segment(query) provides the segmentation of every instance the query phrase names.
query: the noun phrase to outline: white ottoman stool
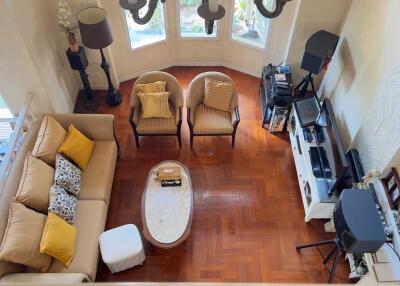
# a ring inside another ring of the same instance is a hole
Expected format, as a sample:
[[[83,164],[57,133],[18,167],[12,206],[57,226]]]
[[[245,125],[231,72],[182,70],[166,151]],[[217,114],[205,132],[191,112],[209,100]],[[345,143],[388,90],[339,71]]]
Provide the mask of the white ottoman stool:
[[[132,224],[128,224],[107,231],[102,233],[99,238],[99,242],[102,258],[112,273],[122,271],[137,265],[141,265],[145,259],[145,255],[140,234],[136,226]]]

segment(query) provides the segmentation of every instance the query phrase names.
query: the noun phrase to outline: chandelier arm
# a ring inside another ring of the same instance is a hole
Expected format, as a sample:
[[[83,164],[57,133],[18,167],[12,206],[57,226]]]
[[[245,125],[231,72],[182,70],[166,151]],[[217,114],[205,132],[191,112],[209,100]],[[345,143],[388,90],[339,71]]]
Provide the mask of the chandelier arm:
[[[138,24],[143,25],[149,22],[151,19],[157,7],[158,1],[159,0],[149,0],[148,9],[147,13],[142,17],[140,17],[139,13],[139,9],[131,10],[130,11],[132,15],[134,21]],[[165,3],[165,0],[161,0],[162,3]]]
[[[204,22],[205,20],[205,28],[206,34],[210,35],[213,34],[214,22],[214,20],[206,20],[205,18]],[[202,0],[202,4],[205,5],[203,4],[208,4],[209,0]]]
[[[280,15],[283,10],[284,5],[289,1],[292,1],[290,0],[276,0],[276,6],[275,10],[271,12],[272,11],[267,10],[264,5],[262,0],[254,0],[254,4],[255,4],[259,12],[265,17],[270,18],[274,18]]]

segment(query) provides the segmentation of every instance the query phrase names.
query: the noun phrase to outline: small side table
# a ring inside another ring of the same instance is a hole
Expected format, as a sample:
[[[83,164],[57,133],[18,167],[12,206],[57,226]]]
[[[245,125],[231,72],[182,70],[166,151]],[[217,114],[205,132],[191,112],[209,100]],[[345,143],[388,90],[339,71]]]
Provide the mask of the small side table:
[[[86,103],[87,108],[88,106],[88,101],[91,101],[93,98],[92,90],[89,82],[87,72],[86,74],[86,69],[88,65],[88,62],[84,47],[80,47],[78,52],[72,52],[69,48],[66,53],[71,67],[74,70],[80,71],[79,72],[85,91],[86,97],[87,102]]]

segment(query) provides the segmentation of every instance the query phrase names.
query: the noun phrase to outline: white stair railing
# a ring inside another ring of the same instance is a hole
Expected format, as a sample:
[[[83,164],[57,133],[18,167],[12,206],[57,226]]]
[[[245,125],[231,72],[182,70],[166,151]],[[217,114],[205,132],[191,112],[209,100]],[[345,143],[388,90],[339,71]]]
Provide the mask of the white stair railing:
[[[6,179],[20,145],[23,140],[25,133],[30,126],[32,119],[32,115],[30,111],[30,106],[32,98],[32,94],[28,94],[27,98],[21,110],[16,118],[1,120],[1,122],[9,122],[15,125],[11,134],[8,146],[3,159],[0,164],[0,190],[2,190]]]

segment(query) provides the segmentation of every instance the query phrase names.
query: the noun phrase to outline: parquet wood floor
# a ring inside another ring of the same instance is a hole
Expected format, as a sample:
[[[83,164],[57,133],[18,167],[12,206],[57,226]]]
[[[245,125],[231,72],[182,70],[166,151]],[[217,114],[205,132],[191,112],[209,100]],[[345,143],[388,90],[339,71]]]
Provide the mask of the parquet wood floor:
[[[167,70],[179,79],[185,94],[191,78],[202,72],[213,70],[224,72],[233,78],[239,94],[241,121],[238,129],[235,149],[230,148],[230,137],[209,137],[195,138],[193,151],[189,147],[189,136],[185,112],[182,131],[183,147],[179,149],[176,137],[142,137],[140,150],[136,149],[131,128],[128,122],[129,100],[133,80],[122,83],[119,89],[123,95],[123,102],[120,106],[112,108],[102,102],[91,112],[115,114],[116,118],[116,134],[121,147],[121,155],[117,164],[106,229],[134,222],[141,230],[141,198],[149,169],[162,160],[172,159],[181,161],[190,169],[195,193],[194,214],[192,229],[187,252],[181,247],[170,250],[151,249],[145,244],[147,258],[144,265],[112,275],[103,262],[99,262],[97,281],[242,282],[264,282],[325,283],[330,272],[323,266],[317,249],[307,249],[298,254],[295,249],[296,243],[330,239],[333,235],[323,231],[323,221],[304,222],[304,214],[296,176],[295,167],[287,135],[271,135],[260,127],[261,114],[258,95],[259,79],[236,71],[221,67],[175,67]],[[335,282],[348,282],[348,265],[342,256],[338,267]],[[82,98],[79,98],[75,111],[89,112],[83,109]],[[97,96],[104,97],[104,92],[97,92]],[[322,249],[326,254],[329,249]]]

